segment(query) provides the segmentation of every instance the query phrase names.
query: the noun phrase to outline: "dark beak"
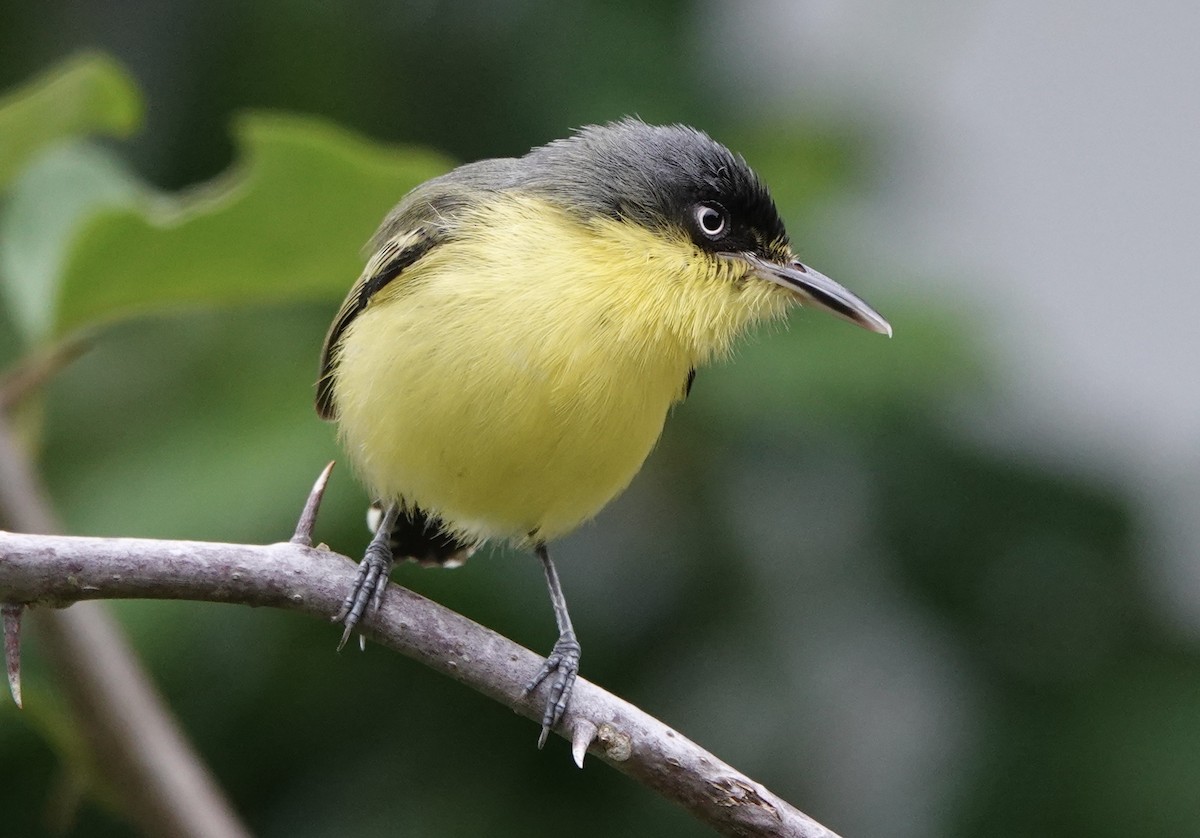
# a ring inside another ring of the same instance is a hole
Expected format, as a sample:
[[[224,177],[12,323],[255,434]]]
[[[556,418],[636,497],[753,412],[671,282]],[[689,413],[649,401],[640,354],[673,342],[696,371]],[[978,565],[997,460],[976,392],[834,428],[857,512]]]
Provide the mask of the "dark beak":
[[[777,263],[753,254],[739,254],[735,257],[748,263],[756,276],[784,287],[791,291],[805,304],[822,309],[838,317],[868,330],[891,337],[893,327],[865,301],[832,279],[796,261],[786,264]]]

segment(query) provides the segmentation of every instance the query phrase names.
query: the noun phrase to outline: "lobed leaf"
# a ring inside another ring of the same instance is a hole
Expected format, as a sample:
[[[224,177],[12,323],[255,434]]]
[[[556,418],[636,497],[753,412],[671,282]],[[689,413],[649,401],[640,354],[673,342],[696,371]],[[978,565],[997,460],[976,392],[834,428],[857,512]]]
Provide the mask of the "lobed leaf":
[[[361,247],[389,208],[409,189],[449,168],[446,158],[415,148],[381,146],[315,118],[257,112],[240,118],[234,131],[243,157],[226,176],[188,194],[141,200],[136,206],[103,210],[81,230],[63,272],[56,329],[60,333],[149,312],[193,307],[276,303],[341,295],[361,269]]]
[[[40,150],[64,138],[90,134],[127,136],[137,128],[141,120],[142,102],[134,82],[117,62],[103,54],[85,53],[70,60],[0,99],[0,188],[6,186]]]

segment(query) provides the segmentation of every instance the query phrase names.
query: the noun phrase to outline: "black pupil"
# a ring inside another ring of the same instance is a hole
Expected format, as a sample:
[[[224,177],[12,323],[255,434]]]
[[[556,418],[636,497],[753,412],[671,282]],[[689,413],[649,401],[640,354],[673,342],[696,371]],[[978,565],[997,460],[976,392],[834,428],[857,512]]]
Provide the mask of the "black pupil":
[[[720,213],[716,210],[710,207],[706,207],[701,210],[700,221],[702,227],[706,233],[714,234],[720,231],[723,226],[723,222]]]

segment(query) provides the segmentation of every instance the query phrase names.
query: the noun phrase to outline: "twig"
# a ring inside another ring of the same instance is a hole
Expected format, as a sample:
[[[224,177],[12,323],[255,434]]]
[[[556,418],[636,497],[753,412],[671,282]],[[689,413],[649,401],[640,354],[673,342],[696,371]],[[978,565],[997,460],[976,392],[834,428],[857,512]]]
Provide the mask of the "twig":
[[[84,603],[65,611],[34,611],[35,626],[43,636],[45,653],[55,665],[61,685],[89,746],[89,755],[104,767],[104,772],[125,805],[125,811],[146,835],[168,835],[192,838],[242,838],[248,835],[202,762],[194,754],[107,610],[99,603]],[[10,430],[4,412],[0,410],[0,521],[30,532],[54,532],[60,529],[41,485]],[[20,619],[25,610],[19,598],[10,599],[0,592],[0,604],[4,605],[6,669],[11,690],[20,705]],[[7,568],[15,560],[0,548],[0,568]]]
[[[30,354],[0,375],[0,412],[8,412],[29,394],[35,392],[50,379],[92,346],[91,335],[81,334],[57,343],[44,350]]]
[[[124,598],[186,599],[285,608],[326,620],[337,609],[356,572],[354,562],[331,551],[288,542],[262,546],[203,542],[39,536],[0,533],[0,600],[46,606],[91,599]],[[788,836],[792,838],[832,838],[836,835],[757,783],[629,703],[580,678],[561,728],[581,763],[583,747],[725,834],[737,836]],[[373,639],[463,683],[534,721],[541,721],[543,698],[539,695],[521,696],[525,680],[541,664],[538,655],[458,614],[401,587],[392,584],[381,608],[362,628]]]
[[[90,752],[126,805],[128,813],[145,835],[249,837],[249,832],[240,824],[203,763],[197,759],[135,657],[131,655],[118,626],[106,609],[91,607],[76,606],[56,613],[30,609],[46,652],[59,672],[68,673],[73,682],[68,692],[75,718],[88,741]],[[0,557],[6,557],[6,550],[0,547]]]
[[[34,473],[30,463],[18,443],[4,413],[0,411],[0,521],[0,525],[30,532],[52,533],[61,530],[59,523],[52,511],[44,489]]]

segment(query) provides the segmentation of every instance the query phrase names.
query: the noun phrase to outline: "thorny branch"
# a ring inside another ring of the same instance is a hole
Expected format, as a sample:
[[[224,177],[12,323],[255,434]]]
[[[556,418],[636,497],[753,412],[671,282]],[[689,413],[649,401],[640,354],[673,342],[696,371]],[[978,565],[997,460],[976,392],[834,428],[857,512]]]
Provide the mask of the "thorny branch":
[[[329,470],[318,481],[290,542],[262,546],[203,542],[20,535],[0,532],[0,601],[53,607],[83,600],[119,598],[183,599],[285,608],[325,619],[335,612],[354,577],[355,563],[322,547],[310,547],[315,510]],[[765,788],[633,705],[580,678],[559,733],[571,741],[575,761],[581,766],[588,751],[691,813],[723,834],[737,836],[787,836],[791,838],[834,838],[838,836]],[[364,631],[373,641],[409,656],[538,722],[544,701],[538,692],[523,698],[524,679],[541,664],[536,654],[456,613],[394,584],[379,611],[365,622]]]

